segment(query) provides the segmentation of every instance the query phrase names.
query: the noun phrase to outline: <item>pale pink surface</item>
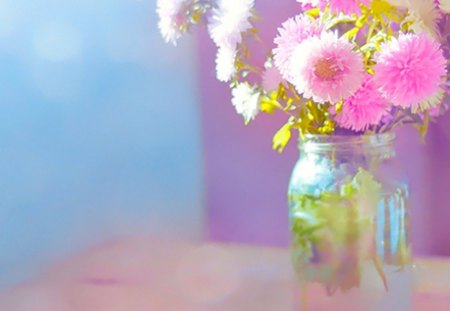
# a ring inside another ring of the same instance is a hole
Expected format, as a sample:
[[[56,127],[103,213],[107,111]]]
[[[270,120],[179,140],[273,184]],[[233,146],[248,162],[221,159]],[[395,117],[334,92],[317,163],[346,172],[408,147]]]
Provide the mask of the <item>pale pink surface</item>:
[[[213,310],[228,311],[266,310],[289,311],[299,301],[290,264],[288,249],[262,248],[238,245],[198,244],[170,241],[160,241],[148,239],[135,239],[111,243],[76,256],[43,272],[41,277],[31,283],[0,293],[0,310],[5,311],[167,311]],[[420,260],[415,270],[416,282],[415,310],[447,311],[450,303],[450,260]],[[338,305],[334,310],[348,310],[347,306]],[[320,306],[320,301],[316,302],[313,294],[310,299]]]

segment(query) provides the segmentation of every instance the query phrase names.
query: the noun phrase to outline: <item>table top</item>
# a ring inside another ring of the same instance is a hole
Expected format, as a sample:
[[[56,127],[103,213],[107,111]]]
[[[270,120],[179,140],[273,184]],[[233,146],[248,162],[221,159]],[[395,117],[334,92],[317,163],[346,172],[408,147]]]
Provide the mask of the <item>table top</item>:
[[[216,311],[244,310],[271,311],[295,310],[294,305],[297,298],[293,273],[291,269],[289,251],[284,249],[251,246],[202,243],[193,243],[147,239],[130,239],[107,244],[90,250],[59,263],[43,271],[40,277],[26,284],[0,292],[0,310],[5,311],[195,311],[211,310]],[[429,258],[416,260],[414,272],[415,285],[414,310],[450,311],[450,259]]]

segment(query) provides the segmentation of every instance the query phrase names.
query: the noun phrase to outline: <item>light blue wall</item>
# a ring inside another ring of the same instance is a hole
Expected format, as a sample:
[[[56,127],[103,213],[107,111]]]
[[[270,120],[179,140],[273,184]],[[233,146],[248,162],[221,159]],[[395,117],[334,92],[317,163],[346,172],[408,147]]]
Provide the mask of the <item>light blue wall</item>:
[[[0,0],[0,286],[20,281],[55,259],[100,242],[127,235],[154,233],[197,236],[201,233],[202,205],[202,168],[194,43],[191,39],[182,41],[178,48],[164,44],[156,29],[155,0]]]

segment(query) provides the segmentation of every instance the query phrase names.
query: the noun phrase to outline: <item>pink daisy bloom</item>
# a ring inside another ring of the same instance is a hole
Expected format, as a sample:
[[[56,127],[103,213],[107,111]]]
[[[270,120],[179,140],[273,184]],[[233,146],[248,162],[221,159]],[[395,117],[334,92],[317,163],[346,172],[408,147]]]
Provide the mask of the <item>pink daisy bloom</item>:
[[[347,14],[349,15],[354,14],[358,15],[361,14],[361,5],[369,6],[372,1],[373,0],[328,0],[330,6],[330,10],[334,13],[338,14],[342,12],[342,13]]]
[[[359,90],[352,96],[345,100],[341,113],[336,116],[336,120],[339,126],[356,131],[365,131],[372,125],[377,125],[381,122],[383,118],[388,112],[389,104],[388,102],[377,89],[373,81],[372,75],[366,75],[363,83]]]
[[[292,82],[296,88],[298,92],[306,98],[310,98],[319,103],[329,102],[334,104],[353,95],[360,87],[363,81],[364,75],[363,59],[359,53],[353,51],[354,46],[350,42],[343,38],[338,38],[337,33],[323,32],[320,37],[311,37],[303,41],[294,51],[292,56],[290,73],[293,78]]]
[[[394,38],[389,42],[382,45],[382,51],[377,56],[375,70],[375,81],[380,87],[384,95],[395,105],[404,108],[411,108],[414,112],[418,109],[423,110],[429,109],[436,106],[442,101],[444,94],[443,87],[447,71],[446,68],[446,60],[440,45],[438,42],[425,33],[419,34],[401,34],[398,39]]]
[[[274,43],[278,46],[273,50],[274,58],[274,62],[284,79],[290,81],[292,77],[289,76],[290,71],[292,54],[295,48],[304,40],[312,36],[318,36],[322,31],[322,26],[320,26],[314,22],[307,16],[303,15],[300,15],[295,17],[291,18],[284,22],[278,30],[279,34],[274,40]]]
[[[297,2],[301,3],[304,8],[316,7],[323,10],[328,4],[332,13],[338,14],[342,12],[342,13],[350,15],[353,14],[357,14],[357,15],[361,13],[361,5],[369,6],[373,0],[297,0]]]

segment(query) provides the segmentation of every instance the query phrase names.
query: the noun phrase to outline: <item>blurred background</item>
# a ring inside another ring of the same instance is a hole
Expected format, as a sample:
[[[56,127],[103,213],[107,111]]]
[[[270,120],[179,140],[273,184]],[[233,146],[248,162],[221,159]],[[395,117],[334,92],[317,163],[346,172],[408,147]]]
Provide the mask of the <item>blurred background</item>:
[[[288,227],[286,193],[289,176],[298,155],[293,143],[282,156],[271,150],[271,137],[281,122],[263,116],[247,127],[231,106],[228,86],[215,80],[215,48],[204,30],[181,40],[176,48],[163,42],[156,25],[155,0],[66,0],[0,0],[0,288],[27,280],[46,266],[62,258],[102,243],[132,236],[150,235],[280,246],[288,246]],[[408,170],[413,198],[415,252],[421,255],[450,255],[450,114],[431,127],[426,145],[420,145],[416,133],[409,129],[399,132],[398,151]],[[271,20],[264,22],[263,36],[270,45],[279,24],[295,12],[295,1],[258,0],[257,5],[262,15],[271,11]]]
[[[177,49],[163,43],[156,25],[155,1],[105,0],[38,0],[0,0],[0,276],[0,286],[21,281],[55,260],[96,244],[125,236],[146,234],[179,235],[195,238],[203,233],[203,169],[198,86],[196,79],[196,46],[193,38],[181,42]]]

